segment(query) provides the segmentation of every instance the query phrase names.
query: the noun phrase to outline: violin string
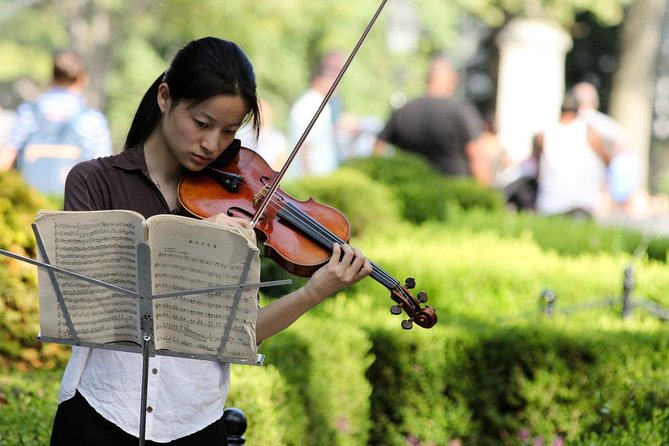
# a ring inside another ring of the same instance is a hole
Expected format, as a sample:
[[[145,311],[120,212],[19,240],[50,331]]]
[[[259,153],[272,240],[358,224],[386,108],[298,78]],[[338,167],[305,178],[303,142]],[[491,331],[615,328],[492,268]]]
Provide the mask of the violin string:
[[[279,212],[292,223],[301,226],[300,229],[313,238],[320,239],[323,246],[326,242],[342,244],[346,243],[318,221],[288,201],[285,201],[282,208]],[[396,279],[388,274],[374,262],[370,260],[373,270],[372,276],[385,286],[390,290],[395,290],[404,296],[405,300],[409,302],[420,311],[420,306],[412,295],[405,290]]]
[[[311,216],[305,213],[289,202],[285,202],[283,210],[301,224],[307,226],[302,229],[310,229],[312,234],[321,236],[325,240],[335,243],[343,244],[345,242],[338,237]],[[370,260],[372,265],[375,278],[390,290],[395,290],[404,296],[407,301],[420,310],[420,306],[412,295],[401,286],[397,279],[388,274],[377,264]]]
[[[300,229],[310,233],[312,237],[316,238],[320,237],[320,240],[324,242],[343,244],[346,242],[337,236],[319,222],[288,201],[284,201],[283,205],[277,204],[273,197],[270,201],[271,208],[278,213],[282,211],[291,218],[294,224],[298,224],[304,226]],[[372,265],[374,274],[383,280],[383,284],[390,289],[401,289],[397,280],[388,274],[374,262],[370,261]],[[252,187],[244,185],[252,190]],[[329,249],[331,246],[324,246]]]
[[[297,221],[304,226],[304,230],[308,230],[315,236],[319,236],[323,239],[331,243],[345,244],[346,242],[338,237],[316,220],[302,211],[291,203],[287,202],[283,209]],[[373,270],[376,276],[383,280],[383,284],[389,288],[395,288],[399,282],[391,276],[386,273],[380,266],[370,260]]]
[[[332,243],[344,244],[345,242],[320,223],[288,201],[284,201],[282,205],[279,199],[275,198],[277,194],[274,194],[266,207],[278,214],[282,211],[289,216],[293,218],[293,223],[297,223],[304,226],[302,229],[311,231],[312,237],[319,237],[323,240]],[[405,289],[401,287],[399,281],[387,273],[378,265],[370,260],[374,274],[383,285],[390,289],[394,289],[406,295]],[[242,182],[241,187],[245,188],[252,192],[255,190],[253,186],[261,189],[265,187],[264,183],[257,181],[249,181],[252,185]]]

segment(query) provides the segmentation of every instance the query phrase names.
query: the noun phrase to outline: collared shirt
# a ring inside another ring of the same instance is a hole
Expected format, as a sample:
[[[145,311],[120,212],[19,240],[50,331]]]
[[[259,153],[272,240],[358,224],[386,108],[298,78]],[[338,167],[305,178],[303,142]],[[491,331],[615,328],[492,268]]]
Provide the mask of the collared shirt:
[[[73,347],[73,353],[65,371],[59,396],[59,402],[70,399],[77,389],[91,406],[105,418],[134,436],[139,436],[140,409],[146,411],[146,440],[168,442],[195,433],[222,417],[229,386],[229,365],[215,362],[162,356],[150,357],[146,408],[141,408],[142,355],[103,349]],[[160,192],[150,179],[142,148],[133,148],[113,156],[80,163],[71,170],[66,182],[65,210],[129,209],[139,212],[146,218],[158,214],[170,213],[168,206]]]

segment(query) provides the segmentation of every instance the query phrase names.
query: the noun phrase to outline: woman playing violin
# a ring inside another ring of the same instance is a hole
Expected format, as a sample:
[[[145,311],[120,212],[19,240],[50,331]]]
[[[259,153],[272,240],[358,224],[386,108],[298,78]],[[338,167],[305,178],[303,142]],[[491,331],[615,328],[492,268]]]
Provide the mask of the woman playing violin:
[[[260,117],[254,72],[249,60],[235,43],[210,37],[190,42],[177,52],[169,67],[150,87],[141,101],[129,131],[123,153],[80,163],[68,175],[65,192],[65,209],[75,211],[126,209],[138,211],[146,218],[156,214],[174,213],[177,208],[179,182],[184,171],[200,171],[212,163],[225,157],[238,129],[247,122],[258,130]],[[142,370],[142,356],[134,353],[75,347],[63,377],[51,441],[51,445],[136,445],[139,437],[139,420],[137,414],[141,390],[138,380]],[[150,357],[146,427],[147,444],[162,443],[181,445],[227,445],[222,415],[229,387],[229,365],[215,362],[162,356]],[[306,312],[334,293],[354,284],[372,272],[372,266],[362,253],[346,244],[333,244],[331,259],[313,274],[305,286],[259,310],[256,335],[258,343],[286,328]],[[248,220],[219,213],[206,219],[214,222],[250,227]]]

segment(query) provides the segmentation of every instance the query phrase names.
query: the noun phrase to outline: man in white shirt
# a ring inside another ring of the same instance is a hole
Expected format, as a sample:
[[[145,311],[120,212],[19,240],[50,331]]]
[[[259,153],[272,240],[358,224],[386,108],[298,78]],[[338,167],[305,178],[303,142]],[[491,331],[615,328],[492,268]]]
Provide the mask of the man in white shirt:
[[[317,120],[303,143],[287,173],[288,177],[297,178],[307,176],[328,175],[338,167],[338,155],[335,136],[335,130],[330,105],[326,104]],[[291,109],[289,116],[288,133],[289,147],[294,148],[315,114],[335,80],[337,73],[324,64],[319,64],[312,74],[310,88],[298,98]]]

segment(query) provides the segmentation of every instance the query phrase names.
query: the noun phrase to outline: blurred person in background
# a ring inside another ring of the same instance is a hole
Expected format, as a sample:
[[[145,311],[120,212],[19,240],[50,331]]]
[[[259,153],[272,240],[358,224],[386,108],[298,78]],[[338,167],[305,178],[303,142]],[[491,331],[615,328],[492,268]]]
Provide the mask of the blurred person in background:
[[[0,152],[0,170],[7,170],[16,167],[28,184],[42,193],[63,195],[65,179],[70,169],[77,163],[84,160],[111,155],[112,149],[109,126],[103,114],[96,110],[87,106],[82,95],[88,82],[88,77],[84,62],[80,55],[70,49],[56,53],[53,60],[52,82],[49,89],[32,102],[23,103],[17,109],[15,124],[8,139]]]
[[[5,109],[0,103],[0,148],[4,147],[14,125],[15,117],[15,112],[11,110]]]
[[[339,155],[336,140],[335,125],[330,104],[327,103],[303,143],[287,172],[287,176],[294,179],[309,176],[320,176],[327,175],[336,170],[339,164]],[[301,137],[336,79],[338,72],[328,64],[319,62],[312,73],[309,87],[296,101],[290,109],[288,123],[288,134],[289,148],[293,149]]]
[[[431,60],[427,78],[426,93],[422,96],[410,101],[402,107],[394,111],[379,134],[374,145],[374,155],[387,154],[390,144],[403,150],[424,156],[434,167],[447,176],[472,176],[481,184],[490,185],[490,163],[478,141],[484,130],[484,122],[478,110],[467,100],[454,97],[459,80],[457,72],[449,60],[441,55]]]
[[[579,82],[572,89],[572,93],[578,102],[578,115],[597,131],[601,137],[604,148],[611,160],[607,170],[607,180],[608,186],[605,198],[609,204],[609,212],[621,211],[629,215],[634,215],[640,212],[645,193],[642,187],[642,168],[640,159],[632,149],[626,130],[615,120],[599,110],[599,95],[595,86],[587,82]]]
[[[579,103],[573,94],[567,94],[563,100],[559,120],[534,137],[533,144],[533,156],[538,167],[536,174],[538,185],[536,204],[536,211],[545,215],[564,215],[579,219],[589,219],[595,217],[600,210],[602,203],[602,191],[605,186],[605,172],[611,158],[596,130],[579,116]]]
[[[261,100],[260,103],[262,121],[257,140],[252,128],[246,127],[242,130],[238,136],[243,147],[246,147],[256,151],[268,164],[275,171],[280,171],[289,155],[286,136],[274,126],[274,114],[271,106],[266,100]]]

